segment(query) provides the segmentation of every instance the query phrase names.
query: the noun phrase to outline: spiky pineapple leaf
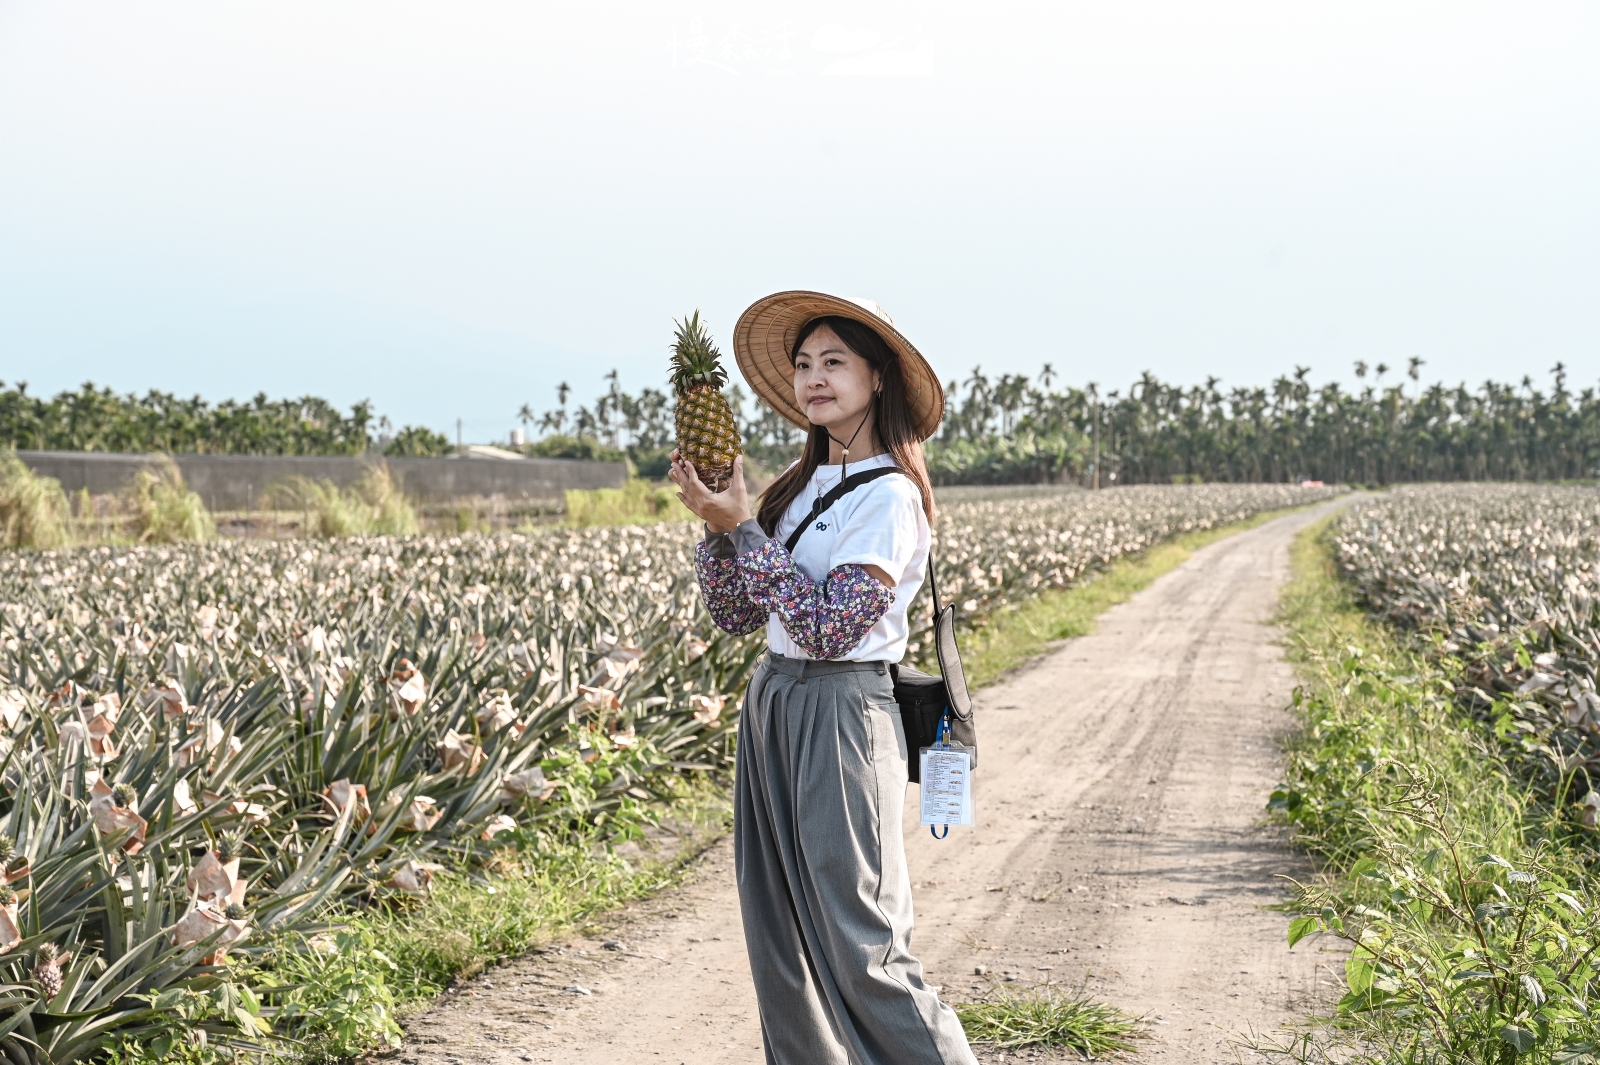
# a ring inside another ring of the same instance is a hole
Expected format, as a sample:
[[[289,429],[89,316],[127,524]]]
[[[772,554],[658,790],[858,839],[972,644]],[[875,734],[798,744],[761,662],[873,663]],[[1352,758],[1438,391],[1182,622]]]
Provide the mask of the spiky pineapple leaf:
[[[727,373],[720,364],[720,353],[696,310],[691,316],[674,323],[677,327],[673,347],[671,379],[676,392],[681,395],[693,387],[704,386],[720,389],[727,382]]]

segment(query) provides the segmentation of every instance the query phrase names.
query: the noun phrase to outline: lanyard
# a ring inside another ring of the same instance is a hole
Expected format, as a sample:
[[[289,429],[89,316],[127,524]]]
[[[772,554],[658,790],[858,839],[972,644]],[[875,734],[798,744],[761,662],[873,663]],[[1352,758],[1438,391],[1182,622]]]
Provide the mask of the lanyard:
[[[943,751],[950,751],[950,716],[948,706],[942,713],[937,734],[936,747]],[[930,825],[930,835],[934,838],[940,840],[947,838],[949,829],[948,823],[937,826]],[[943,829],[942,833],[937,831],[936,828]]]
[[[947,706],[941,715],[934,743],[920,750],[922,823],[930,826],[930,834],[936,839],[946,839],[951,825],[970,825],[975,824],[971,788],[971,749],[952,742],[951,711]]]

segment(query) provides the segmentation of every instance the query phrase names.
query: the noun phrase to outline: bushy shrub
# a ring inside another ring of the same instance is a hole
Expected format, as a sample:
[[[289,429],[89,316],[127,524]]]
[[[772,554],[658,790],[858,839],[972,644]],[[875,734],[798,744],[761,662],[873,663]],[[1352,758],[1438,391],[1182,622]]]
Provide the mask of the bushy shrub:
[[[621,449],[609,447],[592,437],[556,434],[527,445],[522,451],[530,457],[561,458],[615,462],[627,462],[627,456]]]
[[[935,439],[924,446],[930,477],[935,485],[1010,484],[1057,484],[1075,478],[1088,462],[1088,443],[1082,436],[1075,433],[1039,435],[1024,430],[1013,436],[978,442],[962,439],[946,441]]]
[[[297,477],[276,488],[273,493],[280,504],[303,510],[308,516],[307,533],[324,538],[373,535],[410,535],[421,531],[415,510],[396,485],[386,466],[378,465],[369,468],[352,488],[341,489],[331,481]]]
[[[134,514],[134,527],[140,542],[169,543],[210,540],[216,536],[215,524],[209,511],[198,494],[187,489],[181,472],[171,457],[165,457],[158,465],[138,470],[130,495],[131,508]]]
[[[410,535],[421,531],[415,510],[394,481],[387,467],[382,465],[369,468],[356,485],[356,495],[369,507],[370,521],[369,532],[376,535]]]
[[[435,457],[447,455],[452,449],[447,437],[426,427],[418,426],[406,426],[384,446],[383,452],[386,456],[401,457]]]
[[[675,489],[671,486],[657,486],[641,479],[630,479],[622,489],[570,490],[566,491],[566,515],[568,525],[584,526],[635,524],[662,521],[691,521],[695,517],[677,498]]]
[[[669,445],[655,448],[637,446],[628,448],[628,457],[632,464],[634,474],[641,478],[649,480],[666,480],[670,467],[670,456],[674,446]]]
[[[12,452],[0,453],[0,545],[9,548],[47,548],[65,546],[70,538],[70,514],[67,498],[58,480],[37,475]]]

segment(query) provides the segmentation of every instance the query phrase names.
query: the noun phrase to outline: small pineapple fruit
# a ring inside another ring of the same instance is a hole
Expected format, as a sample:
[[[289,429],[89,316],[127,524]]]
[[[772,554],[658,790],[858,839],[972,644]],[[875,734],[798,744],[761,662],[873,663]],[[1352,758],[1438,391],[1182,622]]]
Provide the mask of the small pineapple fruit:
[[[60,967],[71,957],[61,953],[54,943],[47,942],[39,945],[36,951],[36,960],[32,975],[44,998],[51,999],[61,992],[63,980]]]
[[[138,800],[138,792],[131,784],[119,783],[112,790],[112,801],[118,807],[131,810],[135,807]]]
[[[248,913],[246,909],[242,904],[235,902],[228,905],[225,911],[225,915],[229,920],[240,921],[247,919]]]
[[[9,886],[0,886],[0,907],[10,906],[17,903],[17,892]]]
[[[243,848],[243,838],[241,834],[233,833],[220,834],[214,849],[218,861],[225,864],[242,856]]]
[[[0,836],[0,867],[9,862],[16,856],[16,846],[14,841],[10,837]]]
[[[676,396],[675,430],[677,447],[682,457],[695,467],[699,479],[713,491],[724,491],[731,481],[733,459],[741,450],[741,440],[734,413],[722,390],[728,375],[720,364],[720,354],[696,312],[679,324],[673,348],[671,378]]]

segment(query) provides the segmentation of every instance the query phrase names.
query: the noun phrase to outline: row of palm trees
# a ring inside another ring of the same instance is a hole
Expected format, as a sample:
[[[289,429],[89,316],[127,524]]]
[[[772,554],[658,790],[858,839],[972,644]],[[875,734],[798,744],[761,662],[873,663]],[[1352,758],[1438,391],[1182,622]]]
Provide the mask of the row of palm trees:
[[[28,394],[26,382],[8,386],[0,381],[0,449],[123,452],[306,455],[359,455],[376,449],[387,454],[442,454],[450,448],[446,437],[423,427],[408,426],[392,434],[387,419],[375,417],[369,402],[356,403],[347,414],[318,397],[272,400],[260,393],[248,402],[225,401],[213,404],[197,396],[188,399],[153,390],[140,397],[89,384],[46,398]]]
[[[1557,363],[1549,390],[1539,390],[1526,376],[1518,386],[1488,381],[1477,387],[1420,384],[1421,360],[1411,360],[1407,382],[1366,384],[1369,366],[1355,365],[1362,385],[1351,391],[1334,382],[1314,386],[1304,366],[1264,387],[1236,387],[1223,392],[1215,378],[1195,387],[1169,385],[1146,373],[1129,388],[1100,394],[1095,386],[1052,391],[1014,375],[991,382],[975,370],[940,436],[943,441],[995,442],[1029,436],[1079,442],[1068,476],[1101,476],[1101,482],[1274,481],[1313,479],[1350,484],[1454,480],[1557,480],[1595,477],[1600,468],[1600,397],[1593,388],[1570,392],[1564,367]]]
[[[945,422],[926,450],[935,483],[1128,483],[1294,481],[1306,479],[1369,484],[1439,480],[1562,480],[1594,477],[1600,469],[1600,399],[1594,388],[1571,392],[1563,364],[1554,366],[1550,388],[1540,391],[1527,376],[1517,385],[1488,381],[1477,387],[1421,384],[1422,359],[1413,359],[1395,383],[1384,383],[1390,367],[1356,362],[1357,388],[1311,383],[1309,368],[1299,367],[1264,387],[1222,388],[1217,377],[1195,386],[1171,385],[1146,372],[1129,387],[1103,391],[1096,385],[1056,388],[1059,375],[1049,363],[1035,376],[1004,374],[992,378],[976,367],[966,379],[948,382]],[[622,390],[614,371],[607,391],[592,405],[568,410],[569,387],[558,389],[561,405],[537,418],[526,405],[521,415],[562,440],[592,440],[633,458],[644,470],[661,464],[673,436],[671,396],[648,387],[637,397]],[[802,437],[789,423],[759,405],[751,405],[736,384],[728,395],[742,413],[745,449],[768,469],[780,468],[797,454]]]
[[[1600,469],[1600,399],[1595,388],[1571,391],[1563,364],[1555,365],[1548,389],[1488,381],[1477,387],[1421,384],[1421,359],[1413,359],[1397,384],[1383,382],[1389,367],[1356,363],[1357,388],[1312,383],[1304,366],[1264,387],[1222,388],[1216,377],[1196,386],[1170,385],[1147,373],[1125,389],[1057,387],[1058,373],[1047,363],[1035,377],[1008,373],[992,378],[976,367],[964,381],[948,382],[946,420],[927,450],[930,469],[938,483],[1138,483],[1182,481],[1289,481],[1305,479],[1378,484],[1422,480],[1562,480],[1594,477]],[[0,448],[191,453],[317,454],[442,454],[449,441],[430,430],[408,427],[395,435],[364,401],[344,413],[320,398],[209,402],[152,391],[141,398],[90,385],[46,399],[0,382]],[[559,406],[536,416],[528,404],[519,413],[525,424],[535,423],[547,439],[529,448],[537,453],[627,456],[647,475],[662,470],[674,436],[671,394],[648,386],[637,395],[625,392],[614,371],[594,404],[568,409],[569,386],[558,386]],[[797,453],[802,436],[791,424],[747,398],[736,385],[729,389],[749,454],[767,469],[781,468]]]

